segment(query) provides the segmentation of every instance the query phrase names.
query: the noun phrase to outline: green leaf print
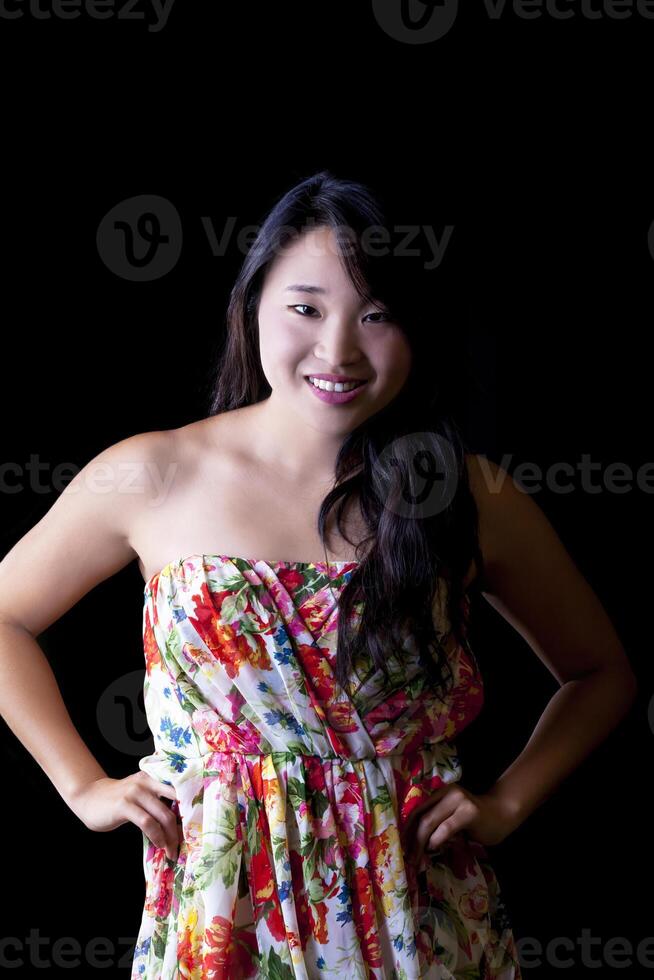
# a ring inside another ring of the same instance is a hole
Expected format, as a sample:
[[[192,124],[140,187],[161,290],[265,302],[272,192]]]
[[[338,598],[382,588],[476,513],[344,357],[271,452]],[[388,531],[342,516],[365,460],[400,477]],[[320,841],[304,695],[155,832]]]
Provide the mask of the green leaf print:
[[[372,802],[373,806],[378,804],[382,810],[393,809],[393,806],[388,787],[389,786],[385,785],[380,788],[378,794],[372,798]]]
[[[219,876],[226,888],[233,884],[238,866],[239,850],[236,842],[227,841],[217,847],[211,847],[208,853],[203,855],[194,872],[196,887],[205,888],[212,884]]]
[[[162,927],[156,924],[152,939],[152,944],[156,958],[162,960],[165,953],[167,931],[167,923],[163,923]]]
[[[469,937],[457,908],[449,902],[445,900],[438,901],[432,900],[419,918],[417,924],[422,929],[426,928],[437,936],[452,935],[456,937],[457,945],[463,949],[468,945]],[[477,967],[475,972],[471,974],[471,978],[478,978],[479,974]],[[461,977],[467,977],[468,973],[462,972]],[[444,949],[437,951],[438,955],[442,955]]]
[[[307,746],[302,743],[296,742],[289,742],[287,748],[287,750],[282,754],[287,757],[290,756],[292,762],[295,762],[297,758],[307,754]]]
[[[306,833],[301,834],[300,839],[300,853],[305,863],[311,866],[311,873],[313,873],[313,868],[315,865],[315,860],[314,853],[318,843],[312,831],[310,830]]]
[[[287,783],[287,800],[293,810],[297,811],[302,803],[306,802],[307,798],[306,793],[306,784],[301,780],[296,777],[290,777]]]
[[[333,860],[328,862],[325,858],[326,851],[332,854],[331,841],[323,839],[317,839],[310,831],[301,837],[300,852],[303,860],[302,869],[306,890],[310,900],[314,903],[319,903],[325,900],[330,890],[328,882],[332,879],[329,871],[333,871],[336,866]],[[355,868],[354,861],[351,868]],[[319,869],[317,875],[315,869]]]
[[[271,834],[271,845],[274,859],[276,864],[282,864],[288,860],[288,851],[287,838],[284,836],[279,836],[275,834]]]
[[[178,634],[174,633],[170,635],[166,641],[166,666],[171,677],[171,682],[168,686],[173,690],[172,695],[186,713],[192,715],[197,710],[206,708],[207,703],[200,691],[190,680],[200,669],[198,663],[191,663],[187,664],[182,649],[182,641]],[[194,728],[192,732],[196,745],[198,741],[196,732]]]
[[[314,877],[309,880],[307,887],[307,893],[311,902],[315,904],[322,902],[324,900],[326,891],[324,881],[319,877]]]
[[[254,799],[248,799],[247,808],[247,841],[249,853],[252,855],[258,854],[260,849],[260,844],[257,823],[260,804],[258,800]]]
[[[453,975],[456,980],[481,980],[481,974],[479,968],[473,964],[457,969],[455,969]]]
[[[268,952],[267,964],[264,959],[263,969],[264,971],[263,976],[269,980],[294,980],[295,972],[292,966],[282,961],[278,953],[273,948]]]
[[[423,673],[419,673],[411,679],[408,683],[405,681],[404,685],[408,699],[412,701],[416,700],[426,687],[426,678]]]
[[[260,635],[269,632],[269,627],[265,626],[261,628],[255,616],[249,612],[246,612],[241,615],[239,626],[239,630],[242,635]],[[255,645],[251,644],[250,645],[252,649],[256,649]]]
[[[325,812],[329,809],[330,804],[326,793],[318,788],[317,788],[311,792],[310,800],[312,811],[318,819],[322,819]]]
[[[225,623],[231,625],[240,619],[246,608],[248,599],[244,589],[233,595],[226,596],[223,600],[220,611],[221,617]]]
[[[443,908],[447,914],[447,923],[450,930],[453,926],[458,943],[461,948],[465,948],[469,940],[469,934],[458,910],[455,906],[447,903],[442,903]]]
[[[232,808],[228,808],[222,813],[215,832],[205,832],[200,860],[193,869],[193,889],[204,889],[209,886],[219,877],[227,888],[233,884],[239,863],[240,853],[240,842],[237,838],[236,823],[238,816],[236,810]],[[218,836],[224,839],[218,844],[215,839]]]

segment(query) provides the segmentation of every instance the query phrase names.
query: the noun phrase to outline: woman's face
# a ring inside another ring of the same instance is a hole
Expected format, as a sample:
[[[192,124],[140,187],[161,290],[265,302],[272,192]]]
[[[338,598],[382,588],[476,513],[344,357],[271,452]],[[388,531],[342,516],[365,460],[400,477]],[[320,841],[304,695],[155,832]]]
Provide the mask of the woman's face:
[[[299,413],[311,424],[330,432],[349,431],[392,401],[401,390],[409,374],[411,363],[410,346],[399,325],[384,318],[382,306],[363,303],[342,266],[333,232],[330,228],[319,227],[298,237],[275,257],[266,275],[258,311],[261,363],[272,392],[270,398],[274,405]],[[354,396],[339,403],[331,403],[314,391],[307,378],[316,374],[330,374],[365,380]]]

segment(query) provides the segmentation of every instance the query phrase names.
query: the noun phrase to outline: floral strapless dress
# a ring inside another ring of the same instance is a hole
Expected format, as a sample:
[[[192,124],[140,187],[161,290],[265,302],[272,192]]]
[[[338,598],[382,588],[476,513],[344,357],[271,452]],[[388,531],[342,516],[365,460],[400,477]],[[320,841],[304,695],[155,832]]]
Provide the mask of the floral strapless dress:
[[[145,902],[133,960],[131,980],[244,980],[248,978],[319,980],[347,976],[352,980],[448,980],[520,980],[521,971],[511,926],[486,849],[461,831],[427,857],[427,869],[419,872],[405,860],[401,832],[412,809],[441,785],[461,779],[462,770],[453,738],[482,710],[484,685],[470,644],[457,644],[450,633],[441,592],[435,601],[436,624],[450,655],[454,677],[444,705],[427,683],[417,655],[409,646],[388,661],[392,684],[371,664],[357,665],[357,676],[342,690],[334,676],[339,594],[358,562],[275,562],[205,554],[172,561],[146,583],[144,597],[145,708],[156,751],[139,760],[139,768],[177,791],[171,805],[184,832],[178,859],[171,860],[143,834]]]

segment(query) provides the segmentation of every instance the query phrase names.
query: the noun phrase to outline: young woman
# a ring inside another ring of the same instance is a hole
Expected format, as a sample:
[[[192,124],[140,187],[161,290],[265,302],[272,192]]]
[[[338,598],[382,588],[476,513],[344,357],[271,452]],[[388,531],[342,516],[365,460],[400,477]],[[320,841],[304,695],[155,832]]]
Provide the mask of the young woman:
[[[634,676],[609,619],[536,504],[498,467],[469,451],[449,411],[454,372],[450,325],[423,264],[393,249],[392,228],[385,248],[371,245],[370,229],[388,228],[387,214],[367,188],[321,172],[289,191],[267,216],[231,293],[226,336],[208,416],[178,429],[139,434],[105,449],[77,475],[43,519],[0,562],[0,652],[7,664],[19,656],[24,665],[1,709],[5,718],[88,829],[106,832],[130,821],[142,829],[146,897],[131,975],[135,978],[333,977],[342,972],[360,978],[520,978],[516,944],[486,848],[504,840],[619,722],[634,698]],[[104,772],[77,734],[36,637],[90,589],[137,557],[144,579],[145,702],[156,748],[127,779],[113,779]],[[520,632],[561,684],[524,751],[484,794],[465,789],[454,739],[482,710],[483,682],[466,630],[472,588],[480,591]]]

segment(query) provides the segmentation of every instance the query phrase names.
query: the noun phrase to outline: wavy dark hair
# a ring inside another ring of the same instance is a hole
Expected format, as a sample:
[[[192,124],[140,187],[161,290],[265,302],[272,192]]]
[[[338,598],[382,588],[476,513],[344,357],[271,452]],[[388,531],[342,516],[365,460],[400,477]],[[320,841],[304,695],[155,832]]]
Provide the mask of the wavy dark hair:
[[[405,333],[412,351],[410,375],[397,397],[345,437],[337,455],[333,487],[322,502],[316,523],[324,547],[327,516],[337,503],[336,524],[343,537],[356,548],[359,563],[339,595],[336,678],[345,690],[361,654],[368,654],[375,669],[389,676],[389,663],[404,646],[408,634],[414,639],[425,676],[440,698],[453,676],[442,637],[451,631],[459,643],[467,643],[463,581],[473,559],[479,574],[483,566],[478,537],[478,516],[465,465],[469,446],[451,411],[459,382],[461,354],[455,352],[456,327],[452,312],[459,302],[443,275],[427,269],[422,255],[391,248],[366,247],[372,229],[384,229],[391,242],[394,230],[381,196],[362,183],[338,178],[325,169],[288,190],[267,214],[244,260],[229,299],[224,343],[210,380],[210,416],[261,401],[272,393],[259,360],[258,308],[266,271],[292,237],[325,225],[334,231],[343,265],[362,300],[380,306]],[[346,534],[341,522],[349,502],[358,500],[369,534],[355,545]],[[433,612],[437,607],[447,616],[448,630],[442,630],[443,621]]]

